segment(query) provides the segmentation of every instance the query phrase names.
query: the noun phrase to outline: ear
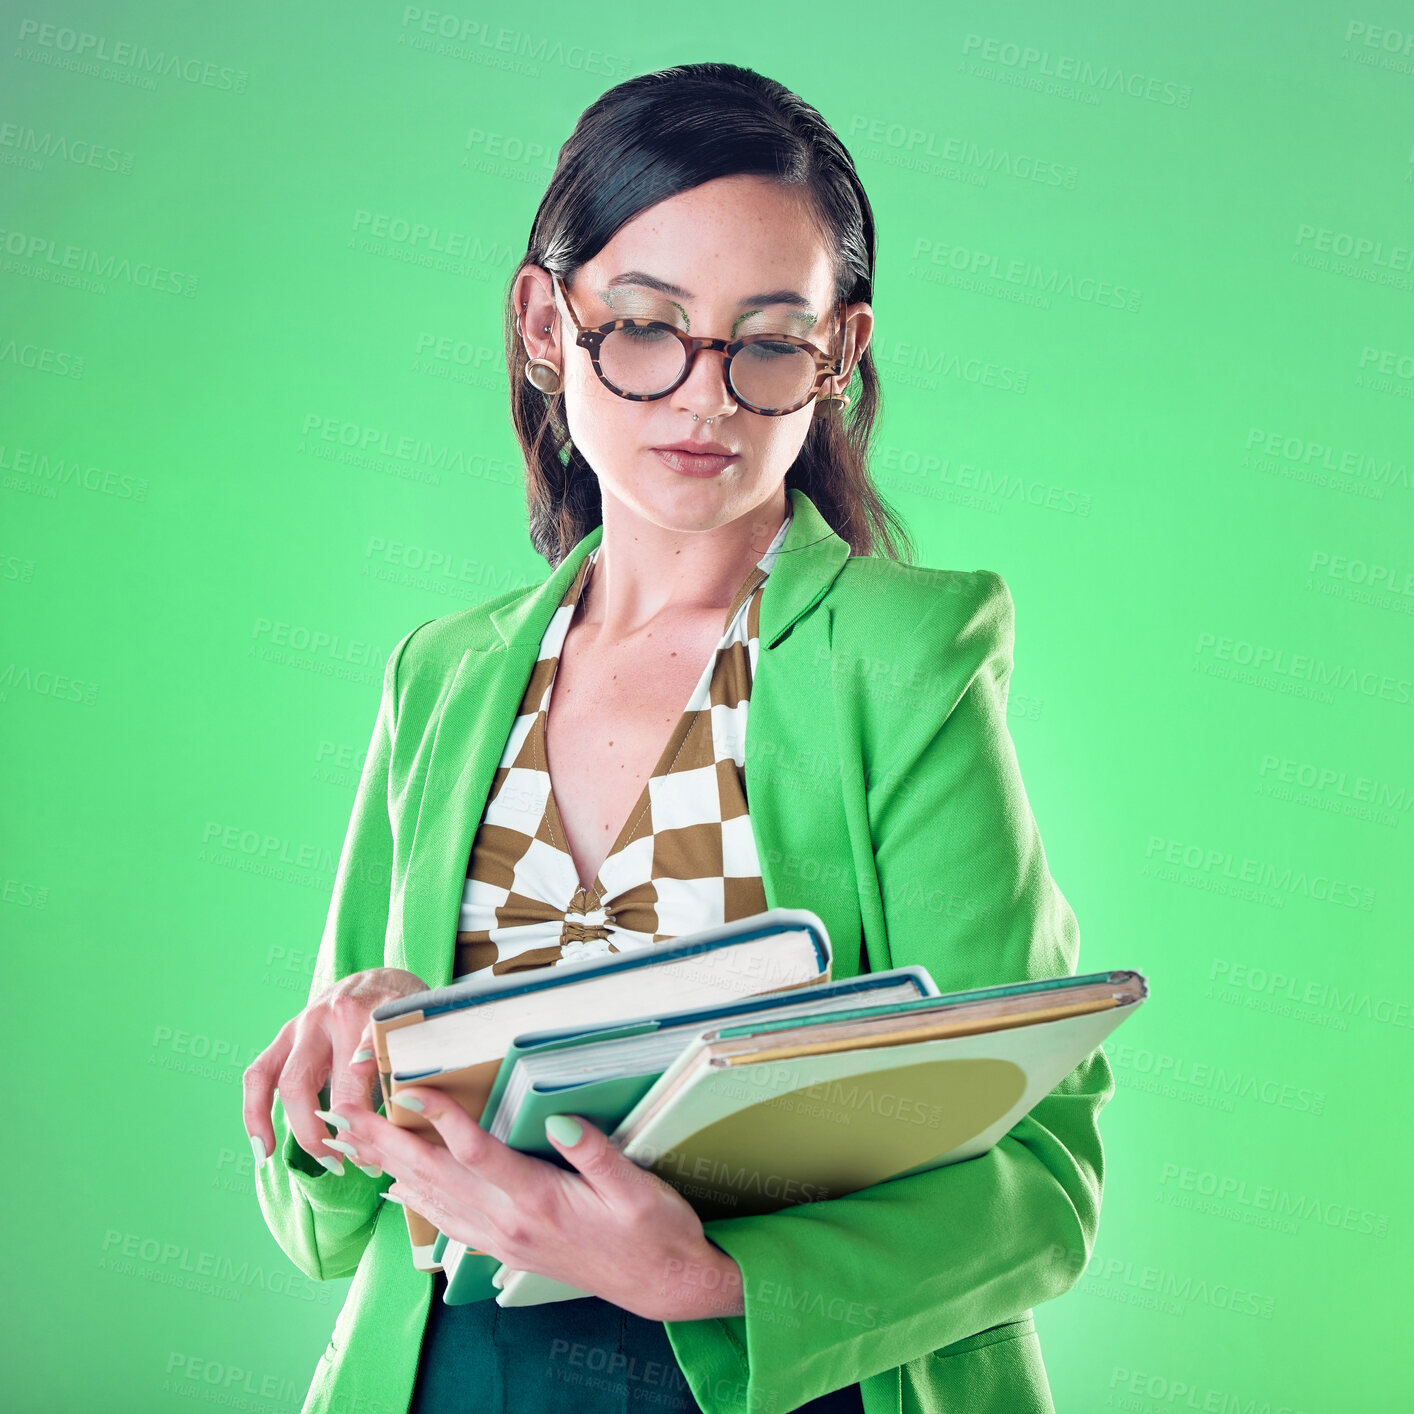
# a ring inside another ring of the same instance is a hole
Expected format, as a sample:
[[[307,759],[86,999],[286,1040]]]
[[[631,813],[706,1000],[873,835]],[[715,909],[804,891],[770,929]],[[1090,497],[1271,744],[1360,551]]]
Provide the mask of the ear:
[[[835,381],[838,391],[843,392],[871,340],[874,321],[872,307],[868,302],[860,301],[847,306],[845,312],[845,339],[841,362],[842,372]]]
[[[528,264],[520,270],[513,284],[512,297],[516,325],[529,358],[546,358],[553,362],[558,361],[560,312],[556,304],[553,278],[550,272],[539,265]]]

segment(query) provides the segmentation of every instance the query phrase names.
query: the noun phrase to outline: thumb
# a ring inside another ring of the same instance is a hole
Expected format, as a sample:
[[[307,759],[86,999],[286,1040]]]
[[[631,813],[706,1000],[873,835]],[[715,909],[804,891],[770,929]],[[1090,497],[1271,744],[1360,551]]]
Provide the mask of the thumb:
[[[627,1158],[602,1130],[581,1115],[551,1114],[545,1120],[545,1133],[555,1150],[564,1156],[594,1188],[607,1196],[630,1182],[642,1182],[642,1174],[637,1165]]]

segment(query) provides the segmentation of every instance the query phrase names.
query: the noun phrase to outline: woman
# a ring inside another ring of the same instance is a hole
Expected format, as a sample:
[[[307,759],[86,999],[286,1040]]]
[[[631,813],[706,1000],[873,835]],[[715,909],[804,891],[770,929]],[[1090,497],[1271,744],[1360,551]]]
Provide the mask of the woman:
[[[588,1120],[550,1133],[567,1169],[506,1149],[435,1089],[408,1089],[446,1144],[437,1146],[377,1115],[368,1014],[379,1002],[479,970],[555,966],[781,905],[814,909],[834,940],[834,976],[921,963],[944,991],[1075,971],[1076,919],[1050,877],[1004,721],[1013,634],[1010,595],[997,575],[915,569],[898,558],[899,529],[870,486],[866,457],[879,386],[869,353],[875,239],[870,207],[846,150],[813,107],[749,69],[704,63],[629,79],[591,105],[564,147],[510,289],[505,330],[514,422],[527,462],[532,540],[553,568],[545,583],[417,626],[392,651],[308,1003],[247,1072],[245,1112],[263,1214],[284,1250],[311,1278],[355,1277],[304,1409],[377,1411],[683,1409],[712,1411],[1032,1411],[1052,1408],[1030,1307],[1072,1286],[1094,1243],[1103,1177],[1097,1117],[1113,1086],[1098,1049],[986,1156],[835,1199],[703,1224],[673,1188],[624,1159]],[[531,1308],[443,1304],[444,1280],[412,1266],[406,1223],[384,1192],[508,1265],[568,1281],[593,1296]]]

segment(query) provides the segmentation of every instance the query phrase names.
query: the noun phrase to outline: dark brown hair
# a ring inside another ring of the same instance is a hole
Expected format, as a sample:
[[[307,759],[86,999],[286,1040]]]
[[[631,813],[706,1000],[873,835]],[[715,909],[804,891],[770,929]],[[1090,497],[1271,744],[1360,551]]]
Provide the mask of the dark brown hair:
[[[524,265],[536,264],[568,280],[632,218],[661,201],[719,177],[759,174],[801,192],[835,258],[835,300],[872,301],[876,243],[872,210],[847,149],[818,111],[781,84],[743,67],[722,62],[677,66],[632,78],[607,91],[585,110],[558,155],[556,168],[533,221],[526,254],[511,277],[505,301],[505,341],[513,424],[525,458],[530,532],[533,546],[555,568],[579,540],[603,520],[598,480],[569,437],[562,397],[539,393],[524,377],[527,354],[517,329],[512,288]],[[797,458],[786,475],[786,487],[799,487],[856,555],[880,554],[912,561],[913,543],[899,516],[881,498],[869,476],[869,451],[879,407],[880,386],[871,350],[865,349],[850,380],[851,405],[843,416],[815,417]]]

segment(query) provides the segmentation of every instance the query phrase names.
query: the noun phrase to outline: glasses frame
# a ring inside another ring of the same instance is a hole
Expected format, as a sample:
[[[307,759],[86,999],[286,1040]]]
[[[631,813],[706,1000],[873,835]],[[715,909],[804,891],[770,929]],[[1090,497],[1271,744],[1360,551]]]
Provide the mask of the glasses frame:
[[[667,322],[643,317],[622,317],[599,326],[587,327],[581,323],[574,309],[564,279],[554,272],[553,278],[563,297],[566,308],[577,332],[575,343],[589,353],[594,370],[604,386],[621,398],[636,401],[653,401],[668,396],[684,383],[690,375],[698,352],[715,351],[725,354],[723,376],[729,393],[738,405],[761,416],[784,416],[799,410],[818,397],[821,388],[827,379],[842,373],[844,299],[838,302],[842,317],[840,333],[841,352],[831,355],[807,340],[792,335],[775,333],[754,334],[731,340],[695,337]],[[605,374],[599,361],[602,342],[611,333],[624,327],[659,328],[675,336],[684,347],[685,360],[682,374],[667,388],[654,394],[634,394],[620,389]],[[745,400],[737,394],[730,377],[731,363],[736,354],[748,346],[759,342],[789,343],[807,351],[815,361],[816,373],[811,388],[800,401],[787,408],[764,409]]]

